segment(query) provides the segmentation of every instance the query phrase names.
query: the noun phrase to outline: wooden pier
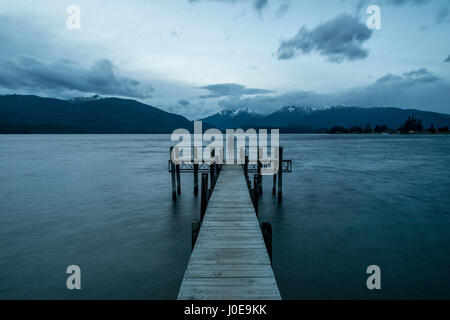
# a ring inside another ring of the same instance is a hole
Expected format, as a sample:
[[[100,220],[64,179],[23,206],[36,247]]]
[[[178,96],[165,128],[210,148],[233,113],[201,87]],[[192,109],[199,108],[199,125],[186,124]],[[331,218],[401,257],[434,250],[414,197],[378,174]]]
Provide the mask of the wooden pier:
[[[249,192],[248,169],[247,165],[227,165],[217,168],[220,173],[215,181],[215,170],[211,169],[213,183],[211,187],[212,193],[208,193],[208,180],[206,172],[202,178],[202,202],[209,200],[203,209],[202,205],[201,221],[193,223],[193,250],[181,286],[178,296],[180,300],[192,299],[223,300],[279,300],[281,297],[271,265],[271,232],[270,225],[266,224],[260,226],[257,216],[258,193],[261,188],[256,177],[253,191]],[[197,165],[194,172],[199,170]]]

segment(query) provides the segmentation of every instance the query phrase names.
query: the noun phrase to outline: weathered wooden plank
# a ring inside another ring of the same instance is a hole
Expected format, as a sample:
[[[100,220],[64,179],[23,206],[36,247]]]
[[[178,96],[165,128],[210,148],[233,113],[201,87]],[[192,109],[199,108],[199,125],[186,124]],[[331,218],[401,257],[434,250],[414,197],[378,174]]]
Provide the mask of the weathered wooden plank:
[[[248,243],[244,244],[236,242],[220,242],[222,243],[206,244],[199,244],[199,248],[211,248],[232,249],[243,248],[254,249],[264,249],[265,247],[264,242],[263,244],[259,243]]]
[[[225,233],[213,234],[207,234],[203,233],[198,237],[199,241],[205,242],[210,241],[210,242],[221,241],[227,241],[225,240],[234,241],[239,241],[243,242],[246,241],[259,242],[263,242],[263,240],[258,238],[259,235],[255,233],[252,234],[251,232],[245,233],[238,232],[234,233],[230,232],[231,233],[227,233],[223,232]]]
[[[273,288],[273,285],[276,284],[275,279],[271,277],[248,278],[240,277],[216,278],[217,277],[201,278],[191,278],[187,277],[182,285],[187,286],[234,286],[244,286],[250,288],[252,288],[256,286],[263,287]]]
[[[178,299],[199,299],[222,300],[236,299],[240,300],[257,299],[267,299],[276,300],[281,299],[269,258],[243,173],[241,166],[237,165],[224,166],[209,201],[205,216],[179,292]]]
[[[215,207],[217,208],[209,208],[209,216],[224,216],[240,215],[244,215],[250,217],[254,221],[255,219],[250,215],[253,213],[250,209],[246,208],[236,208],[230,209],[219,207]],[[236,216],[236,221],[240,221],[238,216]]]
[[[221,235],[225,237],[232,236],[230,237],[237,236],[249,236],[252,238],[256,239],[260,239],[259,234],[260,236],[260,234],[259,230],[253,227],[240,227],[239,229],[235,229],[228,227],[217,227],[215,228],[211,227],[206,227],[202,233],[203,236],[210,236]]]
[[[250,257],[243,255],[237,257],[235,256],[215,255],[217,256],[211,255],[198,255],[196,259],[190,262],[191,265],[198,264],[204,265],[219,264],[241,264],[239,265],[246,264],[250,265],[257,264],[266,264],[270,265],[270,261],[268,262],[266,261],[270,258],[261,256],[257,257]],[[230,247],[226,249],[221,249],[224,250],[231,249]],[[212,249],[210,248],[204,248],[207,249]]]
[[[186,279],[187,278],[217,277],[218,278],[225,277],[244,278],[248,277],[252,278],[263,277],[273,277],[273,273],[272,269],[270,265],[224,265],[209,265],[208,268],[188,268],[185,274]]]
[[[254,221],[254,219],[247,215],[243,214],[241,215],[211,215],[208,217],[208,221],[236,221],[236,219],[238,219],[242,221]]]
[[[210,295],[206,294],[186,295],[182,294],[178,296],[179,301],[180,300],[230,300],[230,296],[226,296]],[[233,300],[279,300],[281,299],[279,295],[280,294],[264,295],[253,295],[245,294],[247,295],[237,296],[232,296]]]
[[[202,234],[198,239],[203,242],[203,239],[205,242],[208,241],[214,242],[219,241],[238,241],[243,242],[247,241],[252,242],[259,243],[263,242],[260,239],[256,238],[256,234],[253,235],[249,234],[234,234],[230,233],[229,236],[223,235],[224,234],[212,235],[208,235]]]
[[[188,286],[182,285],[181,290],[179,291],[183,291],[183,295],[216,295],[226,297],[225,299],[233,298],[235,296],[242,296],[247,295],[251,298],[252,295],[265,295],[269,294],[274,295],[278,293],[279,294],[276,284],[269,284],[265,285],[253,285],[249,286],[223,285],[207,286],[203,285],[197,286]]]
[[[238,204],[236,198],[234,201],[230,201],[230,202],[226,204],[222,202],[223,203],[214,203],[214,202],[208,205],[207,211],[217,211],[214,209],[223,209],[220,211],[224,212],[245,211],[249,212],[249,207],[251,202],[246,203],[242,203],[238,202]]]
[[[210,227],[226,227],[235,228],[237,229],[243,227],[255,227],[259,228],[259,224],[257,223],[258,222],[253,220],[249,221],[210,221],[204,220],[203,224],[202,222],[202,226],[203,228]]]

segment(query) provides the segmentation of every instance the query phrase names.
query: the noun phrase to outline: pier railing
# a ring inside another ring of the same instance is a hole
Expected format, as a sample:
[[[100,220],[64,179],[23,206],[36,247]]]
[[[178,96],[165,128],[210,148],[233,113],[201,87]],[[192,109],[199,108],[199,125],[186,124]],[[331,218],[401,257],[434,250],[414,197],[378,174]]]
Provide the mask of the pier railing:
[[[195,163],[191,161],[189,162],[181,162],[179,165],[179,169],[181,173],[193,173],[196,169],[198,173],[199,172],[210,172],[210,164],[206,162],[195,164]],[[292,160],[283,160],[282,165],[282,169],[284,173],[292,173]],[[259,173],[258,163],[254,162],[254,163],[248,162],[248,173]],[[172,170],[177,170],[176,168],[172,169],[171,165],[172,161],[168,159],[168,173],[172,172]],[[262,164],[262,168],[270,168],[272,164],[271,162]],[[195,168],[196,164],[199,167],[197,169]]]
[[[192,158],[190,161],[178,161],[175,163],[171,157],[168,161],[168,171],[171,175],[172,183],[172,197],[175,202],[177,198],[177,195],[181,195],[181,173],[193,173],[194,179],[194,195],[198,196],[199,190],[198,175],[209,174],[211,188],[207,190],[211,192],[223,164],[205,162],[195,163]],[[278,188],[278,201],[281,202],[282,198],[282,179],[283,173],[291,173],[293,168],[292,161],[283,159],[283,147],[279,147],[279,157],[277,161],[262,161],[258,160],[250,162],[248,155],[248,150],[244,150],[245,158],[243,165],[243,171],[250,191],[251,188],[251,183],[249,179],[249,174],[258,174],[258,188],[259,194],[262,194],[262,180],[264,175],[262,175],[262,169],[271,168],[275,165],[278,165],[278,169],[276,173],[273,174],[273,184],[272,193],[276,196]],[[170,147],[170,155],[172,155],[172,151],[174,147]],[[211,154],[214,155],[215,150],[213,149]]]

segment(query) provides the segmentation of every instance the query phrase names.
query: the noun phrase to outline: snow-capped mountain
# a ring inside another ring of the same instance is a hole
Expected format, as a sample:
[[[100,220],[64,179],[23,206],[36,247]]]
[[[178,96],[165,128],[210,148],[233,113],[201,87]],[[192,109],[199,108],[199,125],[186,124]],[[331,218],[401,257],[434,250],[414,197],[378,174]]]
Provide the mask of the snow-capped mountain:
[[[246,107],[242,107],[244,108],[240,108],[233,110],[223,110],[217,113],[220,115],[226,117],[232,118],[248,114],[251,114],[256,115],[256,112],[253,111]]]
[[[75,97],[71,99],[67,100],[70,102],[82,102],[95,101],[103,99],[105,99],[105,98],[97,94],[90,97]]]
[[[209,124],[217,128],[237,128],[251,124],[257,125],[258,120],[264,116],[246,108],[239,108],[234,110],[223,110],[213,115],[206,118],[202,119],[204,122]]]
[[[209,117],[202,119],[203,121],[220,129],[256,126],[281,127],[296,125],[300,121],[308,114],[315,111],[317,108],[306,106],[286,106],[270,114],[261,114],[247,108],[240,108],[232,110],[223,110]]]
[[[314,131],[318,129],[327,129],[337,126],[349,127],[355,125],[365,127],[368,123],[373,127],[377,125],[386,125],[390,128],[397,128],[404,123],[408,116],[414,115],[423,120],[424,125],[444,126],[450,124],[450,116],[448,115],[409,109],[374,107],[367,108],[343,105],[314,107],[310,106],[285,106],[275,112],[268,114],[262,114],[256,113],[245,108],[241,108],[234,110],[225,110],[201,120],[219,129],[236,128],[246,128],[250,127],[259,128],[263,127],[272,128],[291,128],[284,131],[296,131],[301,132]]]

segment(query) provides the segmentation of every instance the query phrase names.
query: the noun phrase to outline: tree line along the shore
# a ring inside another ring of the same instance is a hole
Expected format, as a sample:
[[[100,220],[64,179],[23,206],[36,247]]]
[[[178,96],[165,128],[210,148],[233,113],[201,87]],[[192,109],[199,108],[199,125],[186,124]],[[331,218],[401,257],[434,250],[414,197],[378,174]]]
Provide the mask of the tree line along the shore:
[[[376,133],[398,133],[402,134],[423,133],[428,133],[432,134],[439,133],[450,133],[448,126],[436,128],[432,123],[429,128],[424,128],[423,124],[421,119],[417,119],[413,114],[405,121],[403,125],[396,129],[388,128],[388,126],[384,124],[382,125],[376,125],[373,129],[370,123],[364,127],[356,125],[346,128],[342,126],[335,126],[327,131],[329,133],[333,134],[348,133],[359,133],[363,134]]]

